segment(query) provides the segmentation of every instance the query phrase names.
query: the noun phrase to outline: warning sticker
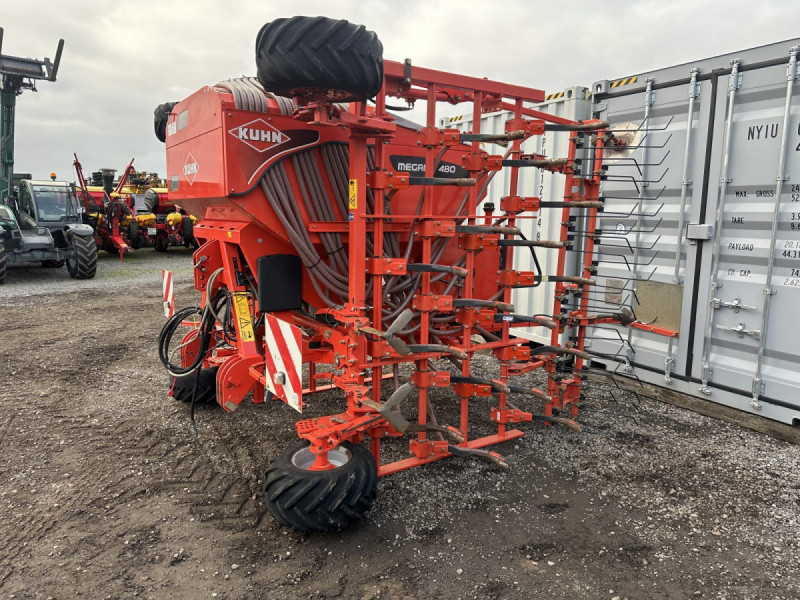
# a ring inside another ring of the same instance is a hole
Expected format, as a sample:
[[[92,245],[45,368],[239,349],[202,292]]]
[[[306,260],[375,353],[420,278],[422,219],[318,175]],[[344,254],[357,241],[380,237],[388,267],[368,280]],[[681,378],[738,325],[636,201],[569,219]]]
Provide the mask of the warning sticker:
[[[358,183],[356,179],[349,179],[349,210],[356,210],[357,208]]]
[[[238,322],[241,341],[248,342],[254,341],[254,333],[251,318],[250,308],[246,292],[235,292],[233,295],[235,309]]]

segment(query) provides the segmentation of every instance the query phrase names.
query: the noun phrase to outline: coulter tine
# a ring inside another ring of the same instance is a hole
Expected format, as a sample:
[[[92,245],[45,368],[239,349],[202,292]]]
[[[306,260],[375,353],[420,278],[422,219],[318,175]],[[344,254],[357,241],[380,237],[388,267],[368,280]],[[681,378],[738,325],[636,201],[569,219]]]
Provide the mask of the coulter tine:
[[[455,229],[457,233],[474,234],[497,234],[518,235],[522,232],[518,227],[514,227],[491,225],[457,225]]]
[[[424,272],[429,272],[450,273],[458,277],[467,277],[468,271],[462,267],[442,265],[419,263],[409,263],[407,266],[407,271]]]
[[[408,395],[412,393],[414,387],[409,383],[405,383],[396,390],[383,405],[380,411],[384,415],[392,409],[402,403]]]
[[[412,351],[411,347],[407,343],[401,339],[395,336],[388,337],[386,340],[389,344],[399,355],[404,356],[409,355]]]
[[[481,308],[493,308],[500,311],[509,312],[513,311],[515,308],[513,304],[496,301],[472,299],[454,299],[452,305],[456,308],[476,307]]]
[[[488,460],[504,470],[509,470],[509,465],[506,459],[501,455],[495,452],[491,452],[486,450],[466,448],[459,447],[452,444],[448,446],[448,451],[455,456],[463,458],[472,457],[482,458]]]
[[[582,433],[582,425],[574,420],[568,418],[542,415],[532,415],[533,420],[540,421],[549,422],[566,426],[571,430],[577,433]]]
[[[403,330],[414,317],[414,312],[410,309],[405,309],[388,328],[386,332],[387,336],[395,335],[398,332]]]
[[[468,187],[472,187],[476,185],[476,180],[471,178],[456,178],[414,177],[409,177],[409,184],[413,186],[417,185],[440,186]]]
[[[411,353],[439,353],[448,354],[463,360],[467,358],[467,354],[463,351],[459,349],[444,345],[434,344],[409,344],[407,347]]]
[[[547,402],[551,399],[549,395],[541,391],[534,388],[526,388],[515,386],[509,386],[510,393],[527,395],[536,397]]]

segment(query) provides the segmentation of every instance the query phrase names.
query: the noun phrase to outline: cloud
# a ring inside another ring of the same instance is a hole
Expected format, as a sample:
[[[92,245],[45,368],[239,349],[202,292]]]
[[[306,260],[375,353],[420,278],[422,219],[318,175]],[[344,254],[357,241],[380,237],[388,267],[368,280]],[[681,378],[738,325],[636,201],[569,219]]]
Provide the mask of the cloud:
[[[87,172],[103,167],[123,168],[133,156],[137,168],[165,174],[164,148],[153,135],[152,110],[162,102],[181,99],[204,85],[255,72],[253,42],[262,23],[295,13],[285,2],[241,0],[178,0],[167,3],[148,0],[109,2],[28,0],[23,3],[4,2],[0,12],[0,22],[5,29],[3,53],[16,56],[53,57],[58,38],[65,38],[65,48],[57,83],[39,82],[38,93],[26,92],[18,99],[16,143],[16,170],[42,177],[55,170],[61,179],[71,180],[72,153],[76,151]],[[359,0],[308,0],[302,4],[304,14],[329,16],[358,22],[377,32],[384,44],[386,57],[397,60],[411,57],[414,64],[556,91],[572,85],[591,85],[595,80],[616,78],[793,37],[800,18],[800,4],[794,2],[733,0],[726,2],[675,0],[611,1],[560,3],[525,0],[485,1]],[[463,106],[442,114],[466,112]]]

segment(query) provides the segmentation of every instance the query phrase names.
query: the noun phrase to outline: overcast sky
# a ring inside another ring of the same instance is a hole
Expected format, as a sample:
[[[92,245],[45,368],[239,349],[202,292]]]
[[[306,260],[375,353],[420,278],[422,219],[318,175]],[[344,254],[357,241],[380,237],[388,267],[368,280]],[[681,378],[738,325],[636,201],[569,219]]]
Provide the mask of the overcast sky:
[[[54,170],[62,180],[73,181],[72,154],[77,153],[87,173],[104,166],[122,170],[132,157],[136,168],[165,174],[164,147],[153,136],[152,111],[158,103],[182,99],[200,87],[231,77],[255,74],[254,39],[261,25],[275,18],[304,14],[344,18],[376,31],[384,46],[384,58],[398,60],[409,57],[418,65],[541,88],[549,93],[574,85],[589,85],[596,80],[620,77],[800,36],[800,1],[751,1],[670,0],[557,2],[514,0],[486,1],[466,0],[305,0],[300,8],[292,8],[292,2],[267,0],[119,0],[114,2],[95,0],[1,0],[0,24],[5,30],[2,54],[52,60],[59,37],[66,41],[57,83],[39,82],[37,94],[29,91],[18,97],[15,170],[43,178]]]

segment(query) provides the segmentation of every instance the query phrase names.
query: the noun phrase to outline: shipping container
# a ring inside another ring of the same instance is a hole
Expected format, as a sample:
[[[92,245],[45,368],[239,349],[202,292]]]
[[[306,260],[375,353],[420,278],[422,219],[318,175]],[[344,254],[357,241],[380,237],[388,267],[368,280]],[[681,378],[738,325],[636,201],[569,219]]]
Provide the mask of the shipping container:
[[[586,348],[594,355],[593,365],[670,389],[794,425],[800,425],[800,322],[796,312],[800,302],[800,87],[797,64],[799,38],[619,79],[596,81],[589,89],[573,88],[549,96],[549,101],[535,108],[578,120],[591,116],[605,121],[626,146],[604,152],[603,210],[599,222],[596,283],[589,299],[593,313],[605,313],[629,306],[639,322],[632,328],[604,324],[590,329]],[[513,298],[519,312],[538,313],[552,310],[552,287],[516,290]],[[561,175],[527,173],[532,182],[523,188],[528,195],[532,187],[544,199],[558,199],[563,193]],[[525,234],[556,240],[559,217],[542,210],[542,219],[531,223]],[[564,134],[529,139],[530,151],[558,157]],[[502,131],[509,114],[495,113],[482,118],[482,132]],[[499,175],[487,198],[497,200],[507,192],[507,185]],[[520,334],[536,342],[547,343],[545,332],[530,329]],[[470,120],[457,118],[441,125],[470,130]],[[518,269],[531,269],[518,252]],[[545,261],[542,273],[553,267]]]

